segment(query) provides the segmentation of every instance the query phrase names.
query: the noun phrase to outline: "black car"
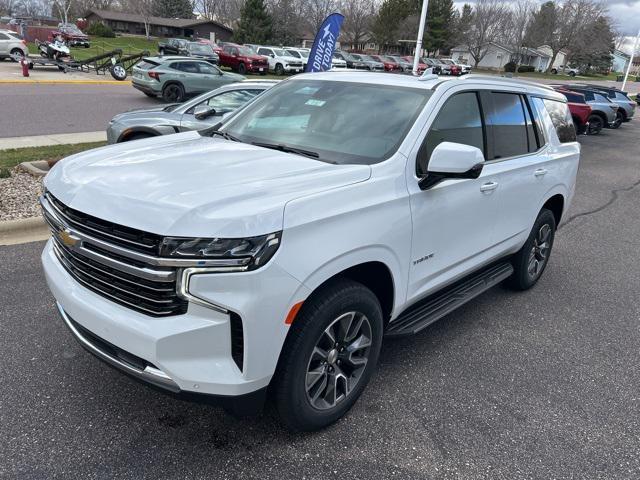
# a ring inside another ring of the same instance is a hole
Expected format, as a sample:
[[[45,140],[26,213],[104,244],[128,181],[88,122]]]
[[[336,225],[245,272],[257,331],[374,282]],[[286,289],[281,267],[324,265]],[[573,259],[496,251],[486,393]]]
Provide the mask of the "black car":
[[[164,42],[160,42],[158,45],[158,51],[160,55],[170,54],[173,55],[188,55],[188,51],[187,47],[189,42],[187,40],[175,38],[171,38]]]
[[[210,44],[195,42],[189,42],[187,45],[187,55],[191,57],[205,60],[210,63],[217,65],[219,62],[219,57]]]
[[[438,74],[439,76],[442,72],[442,65],[438,60],[430,58],[424,57],[423,56],[422,61],[422,62],[428,66],[427,68],[431,68],[433,73],[434,74]]]
[[[339,51],[334,52],[334,58],[344,60],[347,64],[347,68],[352,69],[357,69],[366,70],[367,66],[365,62],[356,59],[349,54],[350,53]]]

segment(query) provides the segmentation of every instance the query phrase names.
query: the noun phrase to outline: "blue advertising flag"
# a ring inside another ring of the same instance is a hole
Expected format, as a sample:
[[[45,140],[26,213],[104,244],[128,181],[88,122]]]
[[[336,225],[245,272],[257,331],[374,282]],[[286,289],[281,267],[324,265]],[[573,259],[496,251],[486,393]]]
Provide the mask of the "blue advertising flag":
[[[338,13],[332,13],[325,19],[316,35],[307,63],[306,72],[316,72],[331,70],[331,61],[335,50],[336,44],[344,18],[344,16]]]

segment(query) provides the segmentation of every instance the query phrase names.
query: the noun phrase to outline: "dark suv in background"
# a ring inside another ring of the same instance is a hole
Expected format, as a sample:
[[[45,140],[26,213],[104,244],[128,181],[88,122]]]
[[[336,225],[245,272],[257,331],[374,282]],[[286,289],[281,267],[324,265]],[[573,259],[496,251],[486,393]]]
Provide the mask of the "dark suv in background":
[[[164,42],[160,42],[158,45],[158,51],[160,55],[170,54],[175,55],[188,55],[188,41],[184,39],[171,38]]]

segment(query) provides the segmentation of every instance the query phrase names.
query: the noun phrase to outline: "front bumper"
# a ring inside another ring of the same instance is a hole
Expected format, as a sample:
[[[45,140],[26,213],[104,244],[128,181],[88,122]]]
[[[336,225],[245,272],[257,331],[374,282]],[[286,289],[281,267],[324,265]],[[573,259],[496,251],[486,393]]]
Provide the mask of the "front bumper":
[[[288,73],[301,73],[304,69],[302,65],[297,66],[285,65],[284,67],[284,71]]]
[[[42,254],[42,261],[47,282],[67,326],[74,326],[73,334],[83,345],[103,360],[128,374],[171,393],[191,393],[224,396],[243,396],[265,388],[273,375],[288,328],[284,321],[291,306],[310,294],[300,283],[272,262],[259,270],[249,272],[222,274],[200,274],[191,276],[189,292],[223,307],[221,311],[190,302],[185,314],[162,317],[152,317],[115,303],[81,285],[67,272],[58,259],[50,239]],[[243,326],[243,349],[244,359],[241,370],[232,357],[231,334],[231,315],[230,311],[239,316]],[[81,339],[82,329],[123,353],[122,357],[138,359],[128,364],[116,355],[118,362],[88,347]]]
[[[269,70],[269,66],[267,65],[255,65],[251,64],[246,67],[247,72],[256,73],[265,73]]]

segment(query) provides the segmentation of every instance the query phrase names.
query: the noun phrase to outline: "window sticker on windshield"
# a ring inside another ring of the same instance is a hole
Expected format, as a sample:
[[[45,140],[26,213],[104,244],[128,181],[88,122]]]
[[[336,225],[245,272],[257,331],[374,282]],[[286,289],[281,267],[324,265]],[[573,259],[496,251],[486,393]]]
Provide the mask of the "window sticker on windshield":
[[[299,89],[294,92],[296,94],[308,95],[312,95],[316,93],[319,89],[320,88],[314,87],[305,86],[305,87]]]
[[[310,99],[305,102],[305,105],[317,106],[319,107],[323,106],[326,102],[327,101],[314,99]]]

